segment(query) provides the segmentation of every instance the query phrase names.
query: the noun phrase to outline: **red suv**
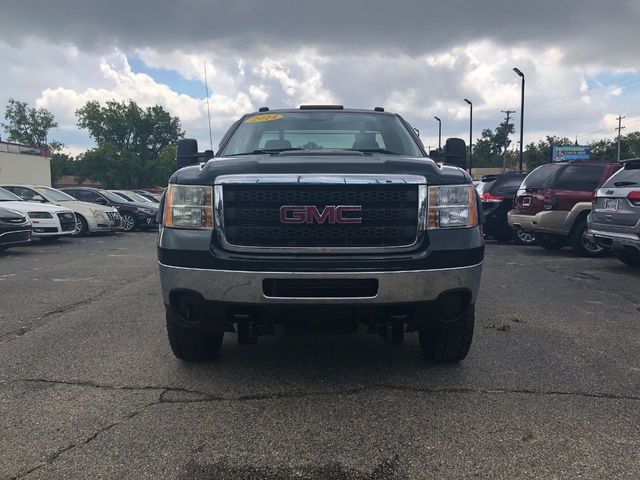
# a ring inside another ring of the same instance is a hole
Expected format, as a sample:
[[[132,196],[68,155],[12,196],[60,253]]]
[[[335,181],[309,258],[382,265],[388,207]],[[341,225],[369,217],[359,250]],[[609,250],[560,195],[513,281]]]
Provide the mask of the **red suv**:
[[[508,224],[514,227],[519,227],[526,231],[535,233],[538,243],[547,249],[559,249],[568,243],[579,255],[595,257],[605,253],[605,248],[594,243],[587,235],[587,216],[591,209],[594,191],[622,166],[618,163],[574,162],[562,162],[540,166],[526,177],[517,193],[514,208],[508,214]]]

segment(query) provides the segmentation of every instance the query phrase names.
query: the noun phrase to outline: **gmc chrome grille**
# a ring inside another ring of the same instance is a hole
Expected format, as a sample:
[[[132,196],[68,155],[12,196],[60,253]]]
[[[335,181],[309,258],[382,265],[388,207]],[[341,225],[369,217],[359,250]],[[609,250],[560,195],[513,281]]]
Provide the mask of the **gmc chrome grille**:
[[[235,250],[259,250],[303,251],[307,249],[362,251],[413,248],[418,242],[421,232],[418,226],[423,192],[420,185],[399,180],[349,183],[342,178],[336,178],[335,183],[328,183],[325,176],[322,183],[292,181],[288,183],[232,182],[216,186],[216,207],[218,238],[224,248]],[[335,213],[346,206],[348,211],[341,215]],[[283,208],[287,210],[283,219]]]

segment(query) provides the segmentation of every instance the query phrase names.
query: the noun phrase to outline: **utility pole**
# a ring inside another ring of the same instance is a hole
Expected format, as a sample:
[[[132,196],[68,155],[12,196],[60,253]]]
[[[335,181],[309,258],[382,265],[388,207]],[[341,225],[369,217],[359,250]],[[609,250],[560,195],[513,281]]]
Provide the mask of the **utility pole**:
[[[508,140],[510,115],[516,111],[510,110],[503,111],[505,110],[501,111],[501,112],[506,114],[506,118],[505,121],[507,128],[504,143],[503,161],[502,166],[502,173],[504,173],[506,169],[507,146]]]
[[[617,144],[617,161],[620,162],[621,158],[621,130],[627,127],[621,127],[622,118],[623,119],[627,118],[624,116],[619,116],[618,118],[617,116],[618,123],[618,127],[615,129],[618,131]]]

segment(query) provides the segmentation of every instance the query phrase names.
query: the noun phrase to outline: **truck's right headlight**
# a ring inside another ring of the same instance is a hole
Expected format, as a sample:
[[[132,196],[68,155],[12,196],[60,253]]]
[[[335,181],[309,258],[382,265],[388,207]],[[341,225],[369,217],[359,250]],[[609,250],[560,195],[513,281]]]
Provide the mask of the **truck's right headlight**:
[[[475,191],[473,185],[444,185],[442,186],[430,186],[428,190],[428,204],[427,229],[474,227],[478,225],[477,205]]]
[[[163,220],[164,227],[179,228],[202,229],[213,229],[213,190],[211,186],[177,185],[169,184],[165,197]]]

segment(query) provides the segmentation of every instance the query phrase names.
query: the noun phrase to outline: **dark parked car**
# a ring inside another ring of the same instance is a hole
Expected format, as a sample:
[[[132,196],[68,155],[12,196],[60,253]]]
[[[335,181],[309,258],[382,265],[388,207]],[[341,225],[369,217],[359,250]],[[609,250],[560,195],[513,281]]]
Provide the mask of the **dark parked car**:
[[[608,179],[597,192],[593,202],[592,211],[588,218],[589,228],[589,234],[597,244],[612,249],[617,258],[626,264],[631,266],[640,267],[640,159],[624,161],[624,168]]]
[[[523,244],[530,244],[534,242],[534,235],[519,228],[512,228],[507,221],[507,214],[513,207],[513,201],[516,193],[528,172],[507,172],[502,174],[484,175],[476,187],[481,199],[485,218],[484,233],[488,236],[502,243],[507,243],[513,240]]]
[[[27,244],[31,241],[32,227],[31,221],[26,215],[10,209],[0,208],[0,252],[10,247]]]
[[[607,250],[593,241],[587,234],[587,216],[591,210],[595,190],[617,171],[622,165],[617,163],[589,162],[560,162],[540,166],[526,177],[517,193],[514,209],[508,213],[508,221],[510,225],[534,233],[539,244],[548,249],[559,249],[568,244],[581,256],[596,257],[605,254]]]
[[[86,187],[70,187],[59,189],[65,192],[81,201],[104,205],[114,206],[120,214],[122,222],[122,230],[127,231],[131,231],[144,228],[157,228],[157,208],[148,203],[142,204],[143,203],[128,202],[121,197],[106,190]]]
[[[159,204],[160,202],[161,195],[159,195],[153,194],[144,190],[134,190],[134,192],[143,197],[149,201],[153,203]]]

